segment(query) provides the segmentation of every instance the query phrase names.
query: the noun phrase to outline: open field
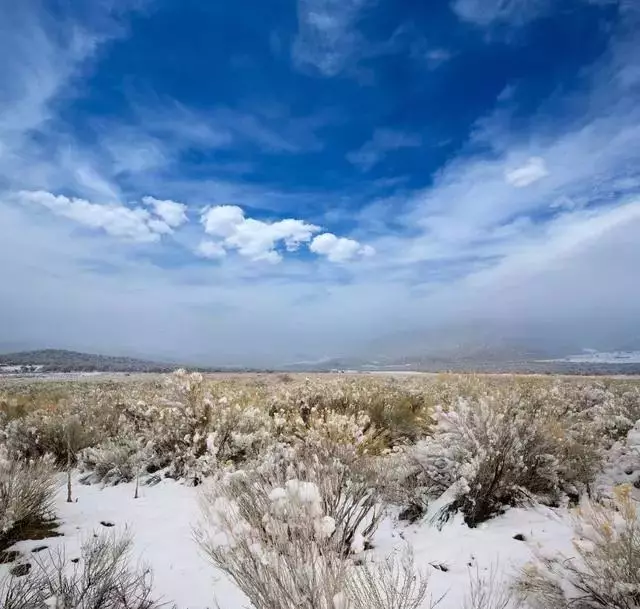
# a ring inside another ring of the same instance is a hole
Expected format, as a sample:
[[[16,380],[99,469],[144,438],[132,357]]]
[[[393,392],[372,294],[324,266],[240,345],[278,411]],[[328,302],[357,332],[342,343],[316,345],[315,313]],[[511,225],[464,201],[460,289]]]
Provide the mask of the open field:
[[[575,607],[633,607],[640,596],[640,539],[637,516],[640,481],[640,378],[417,374],[292,374],[204,375],[180,371],[170,375],[94,375],[73,379],[13,378],[0,382],[0,551],[6,552],[0,571],[0,605],[8,609],[153,608],[161,600],[185,609],[253,607],[257,609],[414,609],[431,606],[505,609],[521,605],[546,608]],[[43,539],[52,518],[61,536]]]

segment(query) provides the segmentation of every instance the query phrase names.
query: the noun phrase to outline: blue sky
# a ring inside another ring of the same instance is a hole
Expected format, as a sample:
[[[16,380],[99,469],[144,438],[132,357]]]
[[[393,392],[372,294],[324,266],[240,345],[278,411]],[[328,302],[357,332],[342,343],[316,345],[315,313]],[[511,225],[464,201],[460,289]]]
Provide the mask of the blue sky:
[[[13,346],[50,346],[189,359],[202,362],[264,364],[345,354],[414,353],[436,340],[462,341],[484,331],[483,340],[518,335],[547,346],[612,347],[639,339],[640,281],[640,48],[640,10],[633,0],[461,0],[416,3],[385,0],[287,0],[224,2],[149,0],[0,2],[0,246],[1,258],[0,343]]]

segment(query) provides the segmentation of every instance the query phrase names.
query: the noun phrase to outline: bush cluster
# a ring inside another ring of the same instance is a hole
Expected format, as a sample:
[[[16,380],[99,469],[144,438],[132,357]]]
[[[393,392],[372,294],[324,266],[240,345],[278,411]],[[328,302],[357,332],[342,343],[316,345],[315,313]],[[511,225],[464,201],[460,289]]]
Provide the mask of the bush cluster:
[[[639,472],[640,394],[637,383],[611,380],[457,376],[421,377],[393,380],[369,377],[259,379],[214,380],[181,370],[156,381],[38,384],[0,388],[0,547],[13,541],[19,528],[48,517],[55,484],[55,469],[80,468],[84,482],[110,484],[168,476],[206,487],[203,521],[197,537],[212,561],[236,581],[257,609],[300,607],[328,609],[415,609],[426,596],[426,581],[417,574],[409,558],[373,564],[366,557],[385,504],[398,504],[406,518],[416,520],[428,511],[442,523],[456,511],[473,527],[512,505],[538,501],[554,506],[593,495],[594,481],[613,455],[623,456]],[[588,598],[583,607],[637,607],[639,583],[623,569],[640,569],[635,563],[637,527],[628,504],[617,503],[624,526],[608,521],[595,503],[589,517],[592,528],[600,532],[579,566],[563,571],[556,565],[545,565],[544,574],[529,577],[531,603],[539,594],[550,609],[569,606],[555,585],[559,573]],[[118,544],[94,550],[128,586],[140,592],[143,601],[124,606],[153,607],[145,581],[124,568]],[[63,592],[45,592],[44,580],[57,570],[42,565],[25,595],[37,594],[41,604]],[[512,600],[498,591],[491,601],[477,590],[471,606],[508,604]],[[78,574],[64,586],[76,588],[84,576]],[[105,578],[105,586],[115,594],[125,594]],[[591,577],[600,568],[607,580]],[[75,606],[72,594],[64,606]],[[607,587],[617,577],[621,585]]]

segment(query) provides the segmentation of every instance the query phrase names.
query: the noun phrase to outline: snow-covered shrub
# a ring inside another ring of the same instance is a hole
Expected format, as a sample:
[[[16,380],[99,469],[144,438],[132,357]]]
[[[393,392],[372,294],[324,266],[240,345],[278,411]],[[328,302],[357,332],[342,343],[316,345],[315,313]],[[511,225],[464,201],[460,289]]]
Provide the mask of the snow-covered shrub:
[[[152,576],[149,569],[132,569],[129,565],[131,542],[130,537],[101,537],[93,538],[82,546],[80,560],[76,563],[70,564],[63,551],[50,554],[43,558],[39,555],[32,559],[33,567],[25,577],[10,577],[0,584],[0,605],[5,609],[156,609],[165,606],[154,599],[151,593]]]
[[[64,398],[49,389],[47,384],[43,384],[42,395],[34,388],[30,393],[31,407],[27,408],[23,403],[23,415],[19,417],[12,417],[2,429],[2,437],[11,455],[28,460],[52,454],[58,465],[67,465],[70,460],[75,463],[76,452],[120,433],[117,424],[123,405],[122,389],[105,391],[101,386],[94,387],[90,384],[76,383],[65,389],[70,393]],[[50,404],[46,398],[52,394]]]
[[[9,459],[5,450],[0,447],[0,550],[10,541],[15,538],[15,534],[20,528],[38,524],[49,517],[56,488],[55,473],[51,460],[43,459],[26,462]]]
[[[195,532],[197,540],[214,565],[227,574],[246,595],[256,609],[399,609],[416,609],[426,594],[426,580],[415,573],[412,562],[390,560],[380,565],[363,564],[357,566],[351,559],[352,555],[363,555],[365,538],[360,534],[354,536],[346,554],[342,535],[338,534],[341,523],[325,510],[320,487],[313,482],[290,478],[281,486],[273,486],[263,477],[236,471],[203,494],[204,521]]]
[[[466,521],[471,527],[492,516],[504,506],[532,498],[552,503],[557,501],[565,484],[588,483],[595,473],[595,468],[587,467],[585,461],[592,465],[598,463],[599,456],[595,447],[581,447],[562,422],[550,416],[551,412],[543,402],[523,401],[519,392],[501,392],[474,400],[459,399],[447,412],[438,408],[434,414],[436,425],[432,437],[417,443],[411,451],[411,456],[416,464],[418,481],[430,496],[438,496],[449,490],[451,502],[443,507],[442,518],[459,509],[464,513]],[[568,472],[570,480],[562,479],[562,471]]]
[[[143,460],[142,448],[137,440],[126,436],[115,439],[109,439],[97,446],[84,449],[79,456],[79,465],[80,471],[89,472],[84,478],[84,482],[102,482],[106,484],[116,484],[130,481],[134,479]]]
[[[338,551],[332,537],[336,521],[323,511],[319,490],[313,483],[292,479],[283,487],[264,486],[256,480],[244,479],[243,474],[236,474],[224,483],[218,484],[204,496],[203,509],[205,520],[196,533],[197,540],[214,565],[231,577],[256,609],[288,609],[295,606],[304,609],[339,609],[334,601],[343,591],[347,565]]]
[[[269,495],[273,488],[287,488],[291,480],[297,480],[306,488],[315,488],[321,512],[331,518],[336,524],[330,534],[332,541],[342,554],[347,554],[354,548],[362,548],[367,544],[378,525],[382,515],[374,470],[367,459],[359,455],[355,447],[331,443],[325,440],[313,441],[309,440],[294,445],[276,444],[263,453],[258,461],[247,464],[247,469],[219,475],[215,492],[226,494],[234,499],[246,520],[257,510],[262,513],[271,505]],[[211,490],[207,495],[210,499],[215,493]]]
[[[25,418],[12,420],[4,430],[5,444],[11,455],[21,459],[35,459],[48,455],[52,456],[59,465],[67,464],[71,453],[75,461],[75,451],[90,445],[97,440],[96,436],[87,432],[79,420],[69,413],[59,413],[54,415],[38,411],[30,413]],[[70,451],[70,445],[73,441],[74,449]]]
[[[597,494],[601,496],[610,496],[612,488],[618,485],[628,483],[633,485],[633,493],[636,500],[640,498],[640,462],[640,419],[628,432],[626,437],[615,442],[607,452],[603,468],[597,480]]]
[[[375,531],[382,515],[376,473],[369,459],[358,454],[357,447],[333,443],[323,439],[308,440],[292,446],[279,444],[273,447],[263,455],[259,464],[249,474],[266,487],[283,487],[289,479],[298,479],[315,485],[319,490],[323,511],[334,519],[337,524],[332,536],[337,540],[343,552],[347,553],[354,543],[361,545],[367,542]]]
[[[577,555],[575,559],[560,557],[553,559],[539,559],[538,564],[528,565],[524,570],[516,586],[517,592],[535,609],[567,609],[572,606],[581,609],[634,609],[640,606],[640,523],[637,505],[631,498],[629,486],[621,486],[616,489],[613,505],[605,506],[585,501],[577,516],[575,527],[576,539],[574,543]]]
[[[298,413],[307,427],[315,421],[322,421],[328,414],[352,416],[360,419],[362,430],[370,439],[375,436],[379,441],[379,449],[405,441],[417,439],[424,434],[430,423],[430,394],[426,386],[410,386],[390,380],[370,380],[350,379],[330,380],[308,379],[302,384],[293,388],[286,387],[272,398],[282,407]]]
[[[253,392],[240,387],[229,388],[224,385],[208,385],[201,374],[178,371],[169,377],[163,394],[151,401],[138,403],[134,410],[141,427],[136,431],[144,440],[151,451],[169,464],[168,475],[178,478],[183,477],[196,484],[220,467],[228,463],[240,463],[256,457],[261,450],[273,442],[271,430],[274,423],[265,408],[258,407],[253,403],[255,396]]]
[[[610,443],[624,438],[640,417],[640,390],[639,386],[614,385],[606,388],[600,384],[583,386],[581,392],[583,400],[588,400],[589,407],[581,411],[592,420],[596,433],[603,435]]]

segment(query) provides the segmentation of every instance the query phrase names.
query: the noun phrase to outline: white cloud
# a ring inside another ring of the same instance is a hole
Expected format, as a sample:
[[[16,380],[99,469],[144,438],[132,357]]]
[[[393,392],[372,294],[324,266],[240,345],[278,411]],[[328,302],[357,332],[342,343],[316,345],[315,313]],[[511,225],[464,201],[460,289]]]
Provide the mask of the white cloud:
[[[324,233],[315,237],[309,246],[309,249],[316,254],[326,256],[330,262],[339,263],[347,262],[358,256],[372,256],[375,252],[374,248],[368,245],[363,245],[357,241],[352,239],[337,236],[331,233]]]
[[[67,218],[93,229],[102,229],[109,235],[138,242],[153,242],[159,240],[161,234],[171,233],[171,229],[166,223],[151,216],[148,211],[142,208],[131,208],[116,204],[96,204],[83,199],[72,198],[43,191],[20,191],[14,197],[24,205],[34,204],[39,205],[62,217]]]
[[[244,212],[239,206],[224,205],[206,208],[202,213],[201,221],[207,234],[224,239],[222,243],[225,248],[237,250],[239,254],[255,261],[264,261],[275,263],[281,261],[281,256],[275,249],[279,243],[283,243],[287,251],[296,251],[301,244],[310,241],[313,234],[321,230],[318,226],[294,219],[286,219],[274,222],[267,222],[245,217]]]
[[[347,159],[353,164],[357,166],[364,171],[368,171],[381,161],[389,152],[403,148],[419,147],[422,143],[421,137],[414,134],[409,134],[391,129],[381,128],[375,130],[371,139],[366,142],[358,149],[347,154]]]
[[[196,249],[196,254],[202,257],[212,259],[218,259],[226,257],[226,251],[223,245],[219,242],[209,240],[205,240],[200,242]]]
[[[551,5],[550,0],[453,0],[452,8],[459,18],[479,26],[485,27],[497,23],[507,23],[511,25],[522,25],[542,15]]]
[[[188,221],[186,213],[187,208],[186,205],[170,200],[159,200],[150,196],[146,196],[141,199],[143,203],[152,207],[157,215],[171,228],[177,228]]]
[[[528,186],[549,175],[544,159],[540,157],[530,157],[525,164],[514,169],[509,170],[505,172],[505,181],[515,187],[520,188]]]
[[[2,90],[0,98],[0,134],[3,140],[9,137],[21,137],[25,132],[39,127],[51,117],[48,105],[72,79],[78,72],[82,63],[92,55],[103,38],[75,23],[63,20],[55,21],[32,0],[10,3],[3,7],[3,17],[0,23],[0,53],[4,59],[0,63],[0,79]]]
[[[294,62],[301,67],[310,66],[326,77],[336,76],[347,68],[364,43],[356,28],[361,13],[371,0],[298,0],[298,31],[292,50]]]
[[[238,225],[245,221],[244,212],[241,207],[230,205],[220,205],[205,209],[201,217],[205,232],[211,235],[226,238],[234,234]]]

